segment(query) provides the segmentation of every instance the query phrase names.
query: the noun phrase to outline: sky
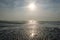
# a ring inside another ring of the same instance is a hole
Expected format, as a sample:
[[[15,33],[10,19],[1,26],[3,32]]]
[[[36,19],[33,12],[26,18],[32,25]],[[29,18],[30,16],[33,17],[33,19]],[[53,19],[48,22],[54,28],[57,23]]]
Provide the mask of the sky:
[[[0,20],[12,21],[16,21],[27,20],[31,20],[32,19],[42,21],[60,21],[60,0],[0,0]],[[27,7],[29,4],[33,3],[35,3],[33,4],[37,7],[33,10],[29,10],[32,9]]]

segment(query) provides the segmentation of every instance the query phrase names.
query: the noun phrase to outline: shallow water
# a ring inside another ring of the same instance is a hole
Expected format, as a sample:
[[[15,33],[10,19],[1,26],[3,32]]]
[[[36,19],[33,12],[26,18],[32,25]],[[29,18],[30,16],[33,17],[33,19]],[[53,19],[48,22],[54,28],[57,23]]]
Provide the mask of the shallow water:
[[[5,23],[4,24],[3,23],[0,23],[0,26],[2,24],[2,25],[5,25],[3,27],[0,27],[0,40],[60,40],[60,23],[59,22],[54,22],[54,23],[53,22],[45,22],[45,23],[43,22],[43,23],[39,23],[37,22],[37,23],[35,23],[35,24],[33,23],[32,25],[31,23],[25,23],[25,24],[5,24]],[[4,27],[5,26],[5,27]]]

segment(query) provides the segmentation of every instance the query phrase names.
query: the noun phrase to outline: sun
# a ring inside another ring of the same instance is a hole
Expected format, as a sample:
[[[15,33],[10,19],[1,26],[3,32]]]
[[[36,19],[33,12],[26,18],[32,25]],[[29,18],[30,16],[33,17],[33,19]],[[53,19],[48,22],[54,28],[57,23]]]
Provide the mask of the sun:
[[[36,8],[36,7],[35,3],[31,3],[28,5],[28,9],[33,10],[37,9]]]

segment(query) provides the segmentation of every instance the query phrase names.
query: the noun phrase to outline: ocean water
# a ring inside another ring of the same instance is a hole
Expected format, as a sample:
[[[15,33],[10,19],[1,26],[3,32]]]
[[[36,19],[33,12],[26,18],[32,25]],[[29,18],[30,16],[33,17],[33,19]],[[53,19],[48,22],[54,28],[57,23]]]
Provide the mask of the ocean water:
[[[43,22],[30,22],[23,24],[15,24],[9,23],[11,24],[7,23],[0,23],[0,40],[60,40],[60,22],[56,21],[52,21],[48,22],[47,21]]]

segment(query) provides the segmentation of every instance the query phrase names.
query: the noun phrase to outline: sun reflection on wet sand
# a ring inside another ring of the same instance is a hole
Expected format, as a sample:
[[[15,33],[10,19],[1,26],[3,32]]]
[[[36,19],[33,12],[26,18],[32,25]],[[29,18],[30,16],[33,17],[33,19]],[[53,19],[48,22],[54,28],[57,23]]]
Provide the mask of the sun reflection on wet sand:
[[[33,20],[29,20],[28,23],[29,24],[37,24],[37,21]]]
[[[33,20],[29,20],[27,24],[27,26],[28,24],[27,29],[31,29],[27,31],[27,33],[30,38],[34,38],[37,33],[37,21]]]
[[[31,33],[30,37],[34,37],[35,33]]]

